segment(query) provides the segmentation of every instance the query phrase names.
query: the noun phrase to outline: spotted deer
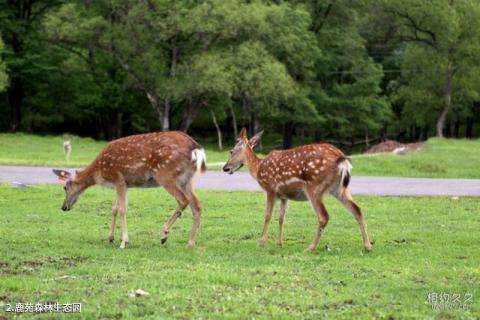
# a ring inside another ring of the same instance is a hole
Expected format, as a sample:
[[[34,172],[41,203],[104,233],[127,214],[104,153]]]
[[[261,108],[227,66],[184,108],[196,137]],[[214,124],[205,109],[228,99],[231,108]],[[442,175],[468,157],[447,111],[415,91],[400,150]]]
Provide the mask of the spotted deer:
[[[317,247],[321,236],[329,220],[329,216],[323,202],[323,197],[326,192],[330,192],[334,196],[352,213],[358,224],[363,238],[363,243],[365,250],[369,251],[372,247],[368,237],[367,228],[360,208],[353,200],[348,187],[350,179],[352,166],[349,160],[340,150],[329,144],[310,144],[286,150],[275,150],[271,152],[263,159],[258,158],[253,149],[259,142],[263,131],[257,134],[248,140],[245,128],[241,132],[238,140],[231,152],[230,158],[222,169],[226,172],[232,174],[244,165],[248,166],[248,171],[266,193],[267,203],[263,230],[258,241],[261,246],[265,245],[274,206],[277,199],[281,201],[279,220],[279,232],[277,244],[282,247],[284,243],[284,233],[283,228],[289,200],[300,201],[310,201],[316,213],[318,221],[318,227],[308,250],[314,251]]]
[[[201,207],[193,189],[193,178],[196,172],[202,173],[206,171],[206,157],[203,148],[189,136],[181,132],[158,132],[131,136],[119,139],[112,142],[103,150],[91,164],[74,176],[65,170],[52,170],[64,184],[65,198],[62,209],[66,211],[70,210],[84,191],[91,186],[100,185],[114,188],[117,196],[113,211],[113,217],[108,238],[110,242],[114,241],[115,228],[118,212],[120,212],[122,220],[121,230],[122,234],[120,249],[125,248],[129,242],[126,213],[127,209],[127,188],[132,187],[152,187],[163,186],[176,200],[178,205],[172,215],[165,223],[161,232],[161,243],[165,242],[173,224],[189,204],[193,215],[193,225],[187,246],[193,246],[196,240],[196,236],[201,220]]]

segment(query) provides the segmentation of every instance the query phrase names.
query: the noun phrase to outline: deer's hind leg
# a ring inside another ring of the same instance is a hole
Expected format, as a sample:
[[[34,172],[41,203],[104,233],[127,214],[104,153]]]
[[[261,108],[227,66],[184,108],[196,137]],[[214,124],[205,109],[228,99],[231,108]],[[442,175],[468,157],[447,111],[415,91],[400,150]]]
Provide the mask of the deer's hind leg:
[[[196,237],[201,221],[202,211],[200,203],[194,192],[193,187],[193,181],[190,180],[185,187],[185,191],[188,198],[190,202],[190,207],[192,211],[193,219],[193,223],[190,238],[188,242],[189,247],[194,246],[196,241]]]
[[[348,188],[344,188],[344,189],[337,192],[332,192],[333,195],[343,204],[346,209],[350,211],[356,220],[359,226],[360,231],[362,236],[364,248],[366,251],[370,251],[372,248],[371,242],[370,242],[367,230],[367,225],[364,219],[363,214],[360,208],[354,201]]]
[[[305,192],[311,202],[312,206],[316,213],[318,222],[318,226],[314,236],[311,243],[308,249],[313,252],[317,247],[321,237],[328,223],[329,219],[329,215],[323,203],[323,195],[325,191],[325,187],[321,185],[315,188],[306,187]]]
[[[182,214],[182,212],[187,206],[190,202],[186,193],[178,185],[174,184],[166,184],[162,186],[164,186],[165,190],[171,194],[175,198],[177,202],[177,207],[173,213],[170,217],[165,223],[162,229],[161,236],[161,242],[162,244],[167,241],[169,232],[171,227],[175,222]]]
[[[123,249],[128,246],[129,239],[128,236],[128,231],[126,214],[127,208],[127,187],[125,183],[126,182],[120,182],[116,184],[115,188],[117,193],[118,211],[120,211],[122,219],[122,237],[121,242],[120,249]],[[113,222],[112,220],[112,224],[113,226]]]

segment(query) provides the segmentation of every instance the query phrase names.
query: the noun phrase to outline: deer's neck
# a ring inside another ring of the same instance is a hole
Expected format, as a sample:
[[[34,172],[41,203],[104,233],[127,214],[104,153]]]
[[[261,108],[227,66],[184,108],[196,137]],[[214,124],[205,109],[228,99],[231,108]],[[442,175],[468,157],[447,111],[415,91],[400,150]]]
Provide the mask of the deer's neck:
[[[258,168],[261,161],[256,155],[252,148],[247,144],[247,145],[245,149],[245,162],[244,162],[253,178],[257,179]]]
[[[95,184],[94,174],[95,172],[94,167],[95,166],[91,164],[86,168],[82,171],[78,172],[76,175],[75,180],[78,184],[82,186],[83,190]]]

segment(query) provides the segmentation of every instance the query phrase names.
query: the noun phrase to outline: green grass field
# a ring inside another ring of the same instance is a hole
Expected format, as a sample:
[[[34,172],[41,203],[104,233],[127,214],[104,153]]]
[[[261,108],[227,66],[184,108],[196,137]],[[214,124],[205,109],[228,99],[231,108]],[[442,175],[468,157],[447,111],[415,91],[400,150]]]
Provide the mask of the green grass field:
[[[430,139],[423,150],[409,155],[402,155],[384,154],[371,156],[353,155],[354,175],[383,176],[399,176],[445,178],[480,178],[480,167],[477,162],[480,157],[480,140]],[[63,140],[62,136],[40,136],[21,134],[0,134],[0,164],[32,165],[43,166],[81,167],[89,164],[105,146],[106,142],[98,141],[88,138],[74,137],[71,158],[68,164],[64,159],[62,146]],[[225,162],[229,156],[228,151],[232,146],[226,143],[224,151],[218,151],[212,144],[207,144],[207,156],[210,170],[219,170],[222,166],[213,164]]]
[[[131,189],[129,193],[129,225],[130,247],[123,251],[107,241],[114,191],[98,187],[88,190],[71,213],[62,212],[63,191],[60,186],[40,186],[15,190],[3,184],[0,192],[0,317],[13,317],[4,311],[8,304],[45,302],[82,303],[82,314],[59,316],[68,319],[158,319],[162,318],[273,319],[305,318],[408,319],[414,318],[457,319],[474,319],[479,317],[480,251],[478,199],[361,197],[357,199],[364,210],[374,248],[368,255],[362,252],[361,237],[353,218],[333,200],[328,198],[327,205],[331,219],[317,251],[313,254],[305,251],[316,228],[314,215],[308,203],[291,203],[286,222],[286,244],[284,248],[276,248],[277,223],[272,222],[269,241],[266,247],[258,247],[256,241],[263,224],[264,199],[261,193],[233,192],[198,192],[204,211],[197,247],[187,250],[186,245],[192,221],[189,209],[174,226],[166,245],[160,245],[159,234],[163,223],[174,207],[174,201],[161,189]],[[428,293],[473,294],[473,301],[468,302],[466,310],[434,310],[426,301]],[[129,291],[141,288],[151,295],[137,298],[129,298]],[[38,317],[42,319],[59,318],[54,313]]]

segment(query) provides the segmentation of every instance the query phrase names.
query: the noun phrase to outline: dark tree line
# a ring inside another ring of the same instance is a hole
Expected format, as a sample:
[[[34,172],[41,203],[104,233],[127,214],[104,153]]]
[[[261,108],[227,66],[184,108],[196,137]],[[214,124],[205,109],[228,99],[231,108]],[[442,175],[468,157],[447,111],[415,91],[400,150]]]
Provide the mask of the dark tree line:
[[[248,1],[244,0],[174,1],[143,0],[91,1],[6,0],[0,3],[0,89],[1,131],[21,131],[47,133],[67,132],[107,139],[138,132],[175,129],[217,137],[219,141],[236,137],[239,126],[247,126],[252,133],[264,128],[288,147],[297,141],[327,140],[345,146],[373,143],[380,139],[419,140],[433,136],[476,137],[479,131],[475,125],[480,121],[480,2],[472,0],[439,0],[429,1],[403,0],[361,1],[333,0]]]

